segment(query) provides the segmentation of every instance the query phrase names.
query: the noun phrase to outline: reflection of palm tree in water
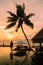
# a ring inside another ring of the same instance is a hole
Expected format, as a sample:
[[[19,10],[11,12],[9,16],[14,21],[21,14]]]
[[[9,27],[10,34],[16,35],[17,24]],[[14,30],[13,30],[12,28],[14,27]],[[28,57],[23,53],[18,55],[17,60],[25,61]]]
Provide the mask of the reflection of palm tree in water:
[[[18,48],[16,50],[17,50],[17,53],[16,54],[15,53],[14,54],[12,50],[10,54],[11,63],[14,60],[16,62],[14,63],[15,65],[19,65],[20,64],[20,65],[24,65],[28,58],[28,57],[30,51],[33,51],[34,52],[32,49],[29,49],[28,53],[26,53],[26,51],[24,50],[26,54],[23,54],[23,56],[25,56],[25,58],[23,59],[23,61],[20,62],[20,61],[18,62],[18,60],[15,59],[15,56],[22,57],[22,55],[21,55],[23,53],[22,51],[20,53],[18,53],[19,52],[18,50]],[[19,55],[18,55],[19,54]],[[30,57],[31,58],[31,57]],[[28,62],[29,62],[29,61]]]
[[[11,63],[14,59],[15,61],[14,65],[24,65],[28,58],[28,55],[26,53],[25,58],[23,57],[24,58],[23,61],[20,62],[20,59],[19,61],[15,59],[15,57],[13,56],[15,56],[11,50],[10,57],[11,61]]]
[[[12,63],[13,59],[12,51],[11,49],[10,55],[11,65],[12,65],[13,61]]]
[[[11,62],[13,59],[13,57],[12,52],[11,50],[10,56]]]

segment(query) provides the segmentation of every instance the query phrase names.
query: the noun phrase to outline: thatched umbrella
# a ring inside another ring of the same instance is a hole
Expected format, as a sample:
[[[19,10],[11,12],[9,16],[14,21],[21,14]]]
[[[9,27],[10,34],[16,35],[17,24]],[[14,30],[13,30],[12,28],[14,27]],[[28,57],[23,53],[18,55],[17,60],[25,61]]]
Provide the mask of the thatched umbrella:
[[[40,43],[40,49],[42,47],[41,44],[42,42],[43,44],[43,27],[32,39],[33,43]]]

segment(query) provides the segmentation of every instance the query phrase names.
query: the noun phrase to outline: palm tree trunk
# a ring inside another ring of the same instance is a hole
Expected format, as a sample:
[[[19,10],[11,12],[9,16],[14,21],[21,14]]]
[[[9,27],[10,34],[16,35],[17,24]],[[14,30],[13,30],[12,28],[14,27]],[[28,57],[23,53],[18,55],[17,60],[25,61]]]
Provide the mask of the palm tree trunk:
[[[30,48],[31,48],[30,44],[26,35],[23,29],[22,25],[21,24],[21,28],[24,35],[27,41]]]

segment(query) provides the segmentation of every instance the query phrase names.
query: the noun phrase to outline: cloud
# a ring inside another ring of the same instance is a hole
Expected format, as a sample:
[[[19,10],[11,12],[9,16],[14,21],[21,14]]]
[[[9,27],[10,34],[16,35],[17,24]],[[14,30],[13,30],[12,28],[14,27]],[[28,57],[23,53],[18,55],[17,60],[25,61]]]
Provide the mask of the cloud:
[[[4,30],[2,29],[6,28],[4,26],[0,26],[0,29]]]

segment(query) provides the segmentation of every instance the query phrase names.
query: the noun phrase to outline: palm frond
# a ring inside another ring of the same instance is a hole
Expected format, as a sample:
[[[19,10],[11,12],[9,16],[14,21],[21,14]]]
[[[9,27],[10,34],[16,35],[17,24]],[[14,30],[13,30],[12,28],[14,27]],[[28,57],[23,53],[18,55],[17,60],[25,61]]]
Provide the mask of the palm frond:
[[[26,25],[27,25],[33,29],[34,26],[32,22],[31,24],[31,21],[27,19],[24,21]]]
[[[18,16],[13,13],[9,11],[7,11],[11,16],[18,19]]]
[[[12,17],[8,17],[8,21],[6,22],[15,22],[16,24],[17,20],[18,19],[15,19]]]
[[[29,25],[33,30],[34,26],[33,23],[30,23]]]
[[[20,27],[20,26],[19,22],[16,29],[16,33]]]
[[[23,2],[23,9],[25,9],[25,4]]]
[[[30,14],[25,17],[27,18],[29,18],[36,14],[32,13],[30,13]]]
[[[22,18],[20,18],[18,22],[18,24],[16,28],[17,28],[16,31],[17,32],[20,27],[21,26],[23,22]]]
[[[18,5],[16,6],[17,10],[17,16],[22,17],[23,19],[24,15],[24,8],[20,5]]]
[[[11,23],[7,25],[5,29],[8,29],[14,26],[15,25],[15,21],[14,23]]]

